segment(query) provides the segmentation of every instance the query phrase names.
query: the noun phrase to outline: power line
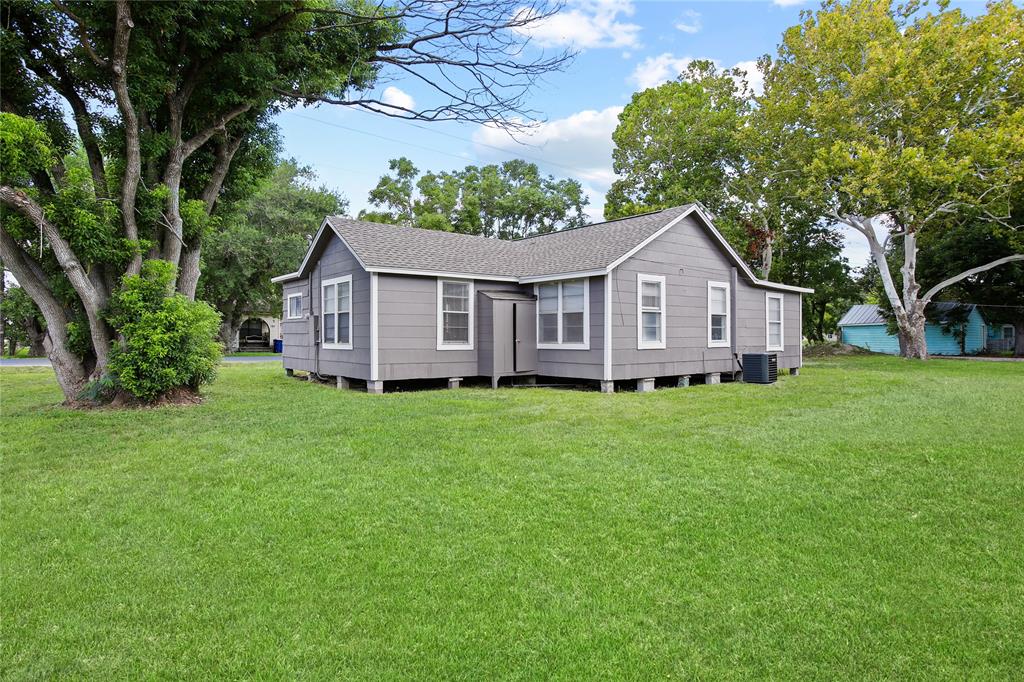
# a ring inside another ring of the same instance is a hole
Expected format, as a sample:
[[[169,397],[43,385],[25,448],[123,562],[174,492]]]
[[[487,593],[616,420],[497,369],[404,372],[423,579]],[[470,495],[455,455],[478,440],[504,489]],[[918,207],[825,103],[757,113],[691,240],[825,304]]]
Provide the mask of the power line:
[[[445,132],[436,128],[432,128],[407,120],[406,124],[419,129],[448,137],[457,140],[505,153],[513,153],[508,149]],[[558,167],[578,173],[587,174],[589,171],[527,155],[517,153],[518,156],[535,162]],[[371,110],[358,109],[359,112],[373,115],[378,117],[393,118]],[[527,145],[523,144],[523,146],[533,146]]]
[[[520,154],[508,149],[480,142],[406,121],[407,124],[419,129],[471,144],[491,149],[545,165],[558,167],[582,175],[589,175],[590,171],[527,155]],[[466,157],[423,145],[400,140],[396,138],[336,123],[325,121],[295,112],[290,112],[293,116],[327,126],[337,128],[380,139],[459,159],[460,161],[467,162]]]
[[[341,129],[400,144],[456,158],[464,162],[467,160],[465,157],[422,145],[401,140],[387,136],[336,123],[329,122],[293,112],[291,115],[327,126]]]

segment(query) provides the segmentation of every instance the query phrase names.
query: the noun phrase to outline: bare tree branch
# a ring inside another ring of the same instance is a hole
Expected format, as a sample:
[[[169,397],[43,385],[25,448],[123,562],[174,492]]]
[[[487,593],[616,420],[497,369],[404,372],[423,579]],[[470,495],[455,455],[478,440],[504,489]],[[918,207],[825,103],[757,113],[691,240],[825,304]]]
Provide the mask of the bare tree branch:
[[[1024,261],[1024,254],[1016,254],[1004,257],[983,265],[972,268],[941,282],[930,289],[924,294],[921,300],[927,304],[937,294],[943,289],[967,278],[1013,261]]]
[[[575,55],[567,51],[550,56],[540,52],[533,58],[526,56],[531,29],[550,19],[561,7],[560,3],[499,0],[483,3],[461,0],[441,2],[434,0],[401,0],[395,5],[362,14],[339,8],[328,9],[306,8],[301,11],[342,17],[348,21],[314,27],[310,30],[340,29],[371,22],[398,21],[404,25],[410,38],[382,45],[365,61],[399,71],[406,77],[415,79],[444,99],[443,103],[426,108],[403,107],[366,94],[351,96],[341,92],[308,92],[301,85],[274,88],[281,97],[307,104],[322,103],[360,107],[395,118],[424,121],[444,121],[459,120],[493,125],[509,130],[521,129],[539,117],[539,113],[526,107],[526,95],[545,74],[565,67]]]
[[[79,39],[82,46],[91,60],[101,68],[110,68],[109,62],[98,55],[89,39],[85,23],[60,0],[51,0],[52,5],[64,14],[74,22],[78,29]]]
[[[204,129],[183,143],[183,160],[187,158],[204,144],[211,138],[218,133],[225,133],[227,124],[239,116],[249,111],[253,107],[252,103],[244,103],[236,106],[224,114],[213,124]]]

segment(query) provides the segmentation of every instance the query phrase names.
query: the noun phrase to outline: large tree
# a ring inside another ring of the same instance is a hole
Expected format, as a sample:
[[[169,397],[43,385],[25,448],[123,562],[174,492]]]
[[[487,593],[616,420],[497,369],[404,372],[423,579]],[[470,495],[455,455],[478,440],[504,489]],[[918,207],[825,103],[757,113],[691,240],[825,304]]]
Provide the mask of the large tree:
[[[741,251],[750,251],[751,260],[767,278],[771,271],[775,245],[788,222],[802,219],[801,205],[772,174],[767,160],[772,156],[780,138],[759,126],[755,96],[746,83],[747,74],[737,69],[719,69],[712,61],[700,60],[690,63],[676,80],[634,94],[630,103],[624,108],[613,136],[613,163],[618,177],[606,196],[605,216],[610,219],[697,201],[716,215],[716,224]]]
[[[1010,2],[992,3],[982,15],[972,18],[941,3],[937,12],[926,12],[917,1],[897,6],[887,0],[827,1],[817,13],[804,12],[802,23],[786,31],[776,59],[767,70],[764,96],[758,100],[758,115],[765,130],[781,132],[785,137],[773,169],[813,206],[821,206],[823,216],[858,231],[866,239],[894,315],[905,357],[926,358],[925,308],[947,286],[1024,256],[1017,253],[987,261],[983,257],[922,281],[917,266],[919,243],[931,233],[965,221],[988,220],[1013,229],[1007,202],[1024,177],[1024,13]],[[899,264],[898,278],[891,269],[889,256]]]
[[[380,209],[361,212],[360,217],[367,220],[507,239],[513,239],[584,225],[586,220],[583,210],[588,202],[580,183],[573,179],[561,179],[541,174],[536,164],[517,159],[480,167],[471,165],[457,171],[429,172],[421,176],[411,161],[403,157],[390,161],[389,168],[393,174],[384,175],[369,195],[369,201]]]
[[[281,287],[271,283],[268,274],[289,271],[301,259],[313,234],[325,216],[343,213],[348,203],[337,193],[323,186],[315,186],[316,175],[311,168],[298,165],[294,159],[279,161],[270,177],[262,181],[249,196],[236,202],[221,218],[222,225],[208,236],[204,250],[204,263],[198,296],[213,305],[222,315],[221,336],[225,346],[232,346],[245,316],[281,310]]]
[[[822,342],[827,334],[834,333],[838,322],[851,305],[861,301],[862,294],[848,263],[842,255],[843,236],[828,225],[803,219],[789,223],[778,245],[773,273],[778,280],[800,286],[814,288],[814,293],[802,295],[802,332],[811,341]]]
[[[113,325],[108,306],[122,282],[142,272],[145,258],[171,264],[171,288],[192,299],[200,276],[203,238],[214,225],[219,203],[235,182],[252,180],[237,168],[239,159],[264,143],[272,114],[283,107],[320,103],[362,107],[396,117],[430,121],[463,120],[517,127],[532,118],[524,99],[537,77],[564,64],[570,54],[545,55],[526,45],[529,25],[545,21],[558,6],[502,0],[468,1],[400,0],[385,5],[364,0],[270,0],[252,3],[181,1],[172,3],[11,0],[0,5],[0,95],[3,166],[0,170],[0,258],[38,305],[47,323],[47,351],[67,400],[73,401],[87,383],[107,376],[113,343],[125,348],[132,341]],[[431,94],[416,98],[429,104],[414,110],[374,96],[372,87],[381,75],[411,79]],[[83,170],[68,169],[63,159],[79,144],[87,161]],[[162,284],[166,270],[155,266],[147,271]],[[73,131],[64,121],[65,108],[73,114]]]

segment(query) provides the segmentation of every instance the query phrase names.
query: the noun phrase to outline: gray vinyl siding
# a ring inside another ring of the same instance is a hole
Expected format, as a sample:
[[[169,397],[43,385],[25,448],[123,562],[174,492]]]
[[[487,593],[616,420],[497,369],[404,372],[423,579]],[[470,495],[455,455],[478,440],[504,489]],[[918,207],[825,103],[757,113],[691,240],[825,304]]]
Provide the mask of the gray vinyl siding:
[[[474,281],[474,317],[473,328],[474,348],[470,350],[437,350],[437,277],[426,277],[379,274],[378,279],[378,347],[379,379],[384,380],[395,380],[481,376],[478,359],[480,300],[478,290],[499,290],[524,291],[518,284],[480,280]]]
[[[612,377],[621,380],[739,370],[730,348],[708,348],[708,281],[720,281],[732,284],[732,332],[736,353],[766,351],[766,291],[746,280],[695,217],[687,217],[617,267],[611,276]],[[288,369],[315,371],[323,375],[366,379],[370,378],[370,276],[336,235],[331,234],[311,255],[309,275],[284,284],[282,334],[284,341],[283,365]],[[473,350],[437,350],[437,277],[378,274],[377,279],[377,315],[378,379],[385,381],[434,378],[492,376],[494,348],[512,340],[490,338],[492,303],[481,291],[512,291],[533,295],[535,286],[474,279]],[[599,380],[603,378],[605,339],[604,329],[605,277],[589,277],[589,350],[537,349],[537,374],[561,378]],[[324,279],[352,275],[353,350],[320,349],[314,340],[314,316],[320,312],[320,284]],[[638,273],[666,277],[666,349],[637,350],[636,290]],[[785,350],[779,353],[780,368],[800,367],[800,294],[783,293]],[[302,293],[302,319],[288,321],[285,308],[288,294]]]
[[[555,349],[538,349],[538,375],[565,378],[601,380],[603,376],[604,321],[604,277],[590,277],[589,282],[589,309],[590,345],[589,350]]]
[[[731,283],[732,289],[736,352],[764,352],[766,348],[765,289],[751,284],[740,275],[733,286],[733,264],[694,217],[687,217],[617,267],[613,273],[613,377],[618,380],[739,370],[729,347],[708,348],[708,281]],[[660,275],[666,277],[666,348],[638,350],[637,345],[637,274]],[[800,296],[786,292],[784,300],[784,334],[786,351],[779,354],[779,367],[799,366],[800,341],[799,318]]]
[[[312,370],[311,358],[312,330],[312,319],[310,313],[310,301],[307,277],[287,282],[283,287],[283,302],[282,331],[283,349],[282,358],[284,367],[290,369],[305,370]],[[298,319],[287,319],[287,302],[288,296],[294,294],[302,294],[302,317]]]
[[[370,343],[370,276],[336,236],[332,235],[316,259],[308,278],[288,282],[284,287],[284,302],[290,293],[303,293],[303,320],[284,320],[282,324],[284,347],[283,361],[286,368],[320,372],[323,376],[340,376],[361,379],[369,379]],[[352,350],[321,349],[315,344],[313,316],[320,314],[320,281],[347,275],[352,275]],[[318,350],[320,363],[316,362]]]

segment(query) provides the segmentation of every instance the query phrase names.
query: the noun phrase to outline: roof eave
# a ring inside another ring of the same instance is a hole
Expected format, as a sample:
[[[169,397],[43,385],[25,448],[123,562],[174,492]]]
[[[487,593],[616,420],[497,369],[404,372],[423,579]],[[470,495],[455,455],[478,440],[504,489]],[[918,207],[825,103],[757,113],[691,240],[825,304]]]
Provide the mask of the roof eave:
[[[760,279],[754,278],[754,284],[762,287],[797,293],[805,293],[810,294],[816,291],[812,288],[801,287],[793,285],[788,285]]]

